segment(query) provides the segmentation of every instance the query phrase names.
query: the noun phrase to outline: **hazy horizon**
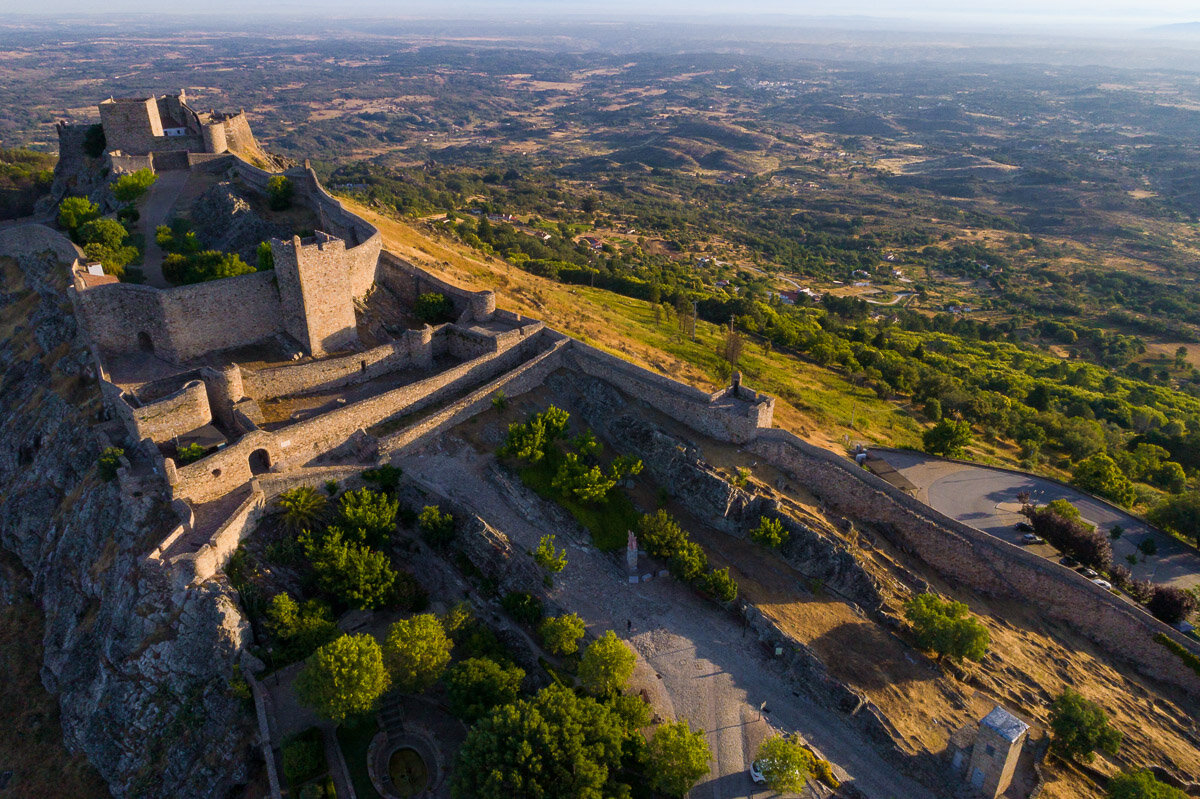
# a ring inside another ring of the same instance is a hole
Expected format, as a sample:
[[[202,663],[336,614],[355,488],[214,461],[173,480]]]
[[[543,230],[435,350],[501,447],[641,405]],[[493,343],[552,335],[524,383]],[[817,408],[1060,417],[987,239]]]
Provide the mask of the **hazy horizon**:
[[[618,0],[600,5],[575,1],[551,2],[544,0],[510,0],[495,4],[480,0],[417,0],[399,4],[373,0],[356,0],[333,7],[319,0],[271,0],[250,5],[229,0],[215,0],[199,10],[164,12],[160,4],[142,0],[113,0],[104,7],[103,16],[118,14],[143,14],[160,17],[211,16],[257,18],[322,16],[329,19],[370,17],[440,19],[502,19],[514,14],[534,14],[557,18],[630,20],[667,16],[700,23],[740,19],[750,24],[763,17],[819,18],[842,25],[902,24],[906,21],[929,26],[999,24],[1032,27],[1038,26],[1108,28],[1130,33],[1130,26],[1148,27],[1200,21],[1200,12],[1193,4],[1174,0],[1140,3],[1117,0],[1086,2],[1082,0],[977,2],[967,9],[952,0],[909,0],[884,7],[862,0],[805,0],[799,3],[762,0],[749,6],[724,0],[653,0],[649,2]],[[0,13],[26,19],[50,19],[72,14],[86,19],[100,16],[94,4],[80,0],[45,0],[34,10],[26,3],[0,0]]]

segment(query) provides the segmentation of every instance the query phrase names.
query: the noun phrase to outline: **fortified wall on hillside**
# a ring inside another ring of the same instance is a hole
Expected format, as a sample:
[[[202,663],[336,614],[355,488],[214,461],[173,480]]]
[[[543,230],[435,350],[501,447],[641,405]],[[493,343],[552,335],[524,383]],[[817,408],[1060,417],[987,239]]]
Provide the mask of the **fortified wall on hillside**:
[[[708,393],[638,367],[517,314],[498,309],[494,293],[466,291],[387,251],[376,228],[327,194],[308,165],[286,172],[321,224],[313,237],[271,241],[275,270],[168,289],[91,279],[82,260],[76,260],[70,298],[89,338],[108,413],[122,422],[126,435],[120,479],[134,491],[158,484],[178,516],[178,525],[145,558],[181,585],[197,585],[217,575],[277,493],[300,484],[319,485],[380,464],[487,409],[499,391],[512,398],[536,389],[555,371],[604,381],[628,398],[665,414],[703,436],[739,445],[780,469],[843,514],[875,525],[890,539],[946,576],[997,596],[1035,600],[1046,615],[1068,623],[1150,675],[1200,697],[1200,679],[1152,638],[1162,634],[1192,650],[1195,643],[1083,578],[1021,549],[942,516],[843,459],[772,427],[774,399],[739,384]],[[237,157],[238,135],[223,134],[228,153],[216,151],[218,136],[206,130],[231,121],[195,114],[176,136],[160,123],[191,114],[180,96],[113,103],[104,121],[111,145],[155,150],[173,136],[203,147],[204,158],[187,160],[187,169],[231,172],[252,190],[264,192],[270,174]],[[445,321],[427,325],[413,316],[419,296],[441,293],[453,308]],[[56,238],[44,227],[24,235]]]

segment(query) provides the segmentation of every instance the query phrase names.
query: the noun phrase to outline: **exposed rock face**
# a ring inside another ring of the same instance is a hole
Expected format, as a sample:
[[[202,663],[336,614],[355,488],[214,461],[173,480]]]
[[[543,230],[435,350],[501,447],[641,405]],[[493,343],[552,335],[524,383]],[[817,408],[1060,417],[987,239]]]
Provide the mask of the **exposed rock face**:
[[[0,231],[0,255],[14,258],[19,267],[0,258],[0,325],[14,332],[0,344],[0,546],[14,553],[33,577],[31,588],[45,615],[43,681],[60,698],[65,743],[70,750],[83,752],[119,797],[220,797],[245,774],[251,730],[249,713],[229,689],[232,667],[250,631],[227,585],[215,581],[197,588],[174,588],[163,573],[142,564],[142,557],[172,522],[151,480],[139,490],[135,483],[101,480],[95,464],[104,438],[96,426],[102,409],[90,361],[66,295],[67,274],[61,260],[71,246],[45,227]]]
[[[112,193],[109,182],[112,170],[112,161],[106,153],[95,159],[85,154],[83,144],[89,125],[73,125],[59,128],[59,159],[54,168],[54,178],[49,195],[39,200],[35,214],[40,217],[52,216],[59,202],[68,195],[83,196],[98,204],[103,212],[115,211],[118,205]]]
[[[249,203],[238,194],[232,183],[226,181],[218,184],[207,191],[196,201],[191,210],[191,216],[194,232],[206,248],[237,253],[249,264],[255,265],[256,249],[260,242],[275,238],[290,239],[291,231],[280,225],[268,222],[253,211]]]

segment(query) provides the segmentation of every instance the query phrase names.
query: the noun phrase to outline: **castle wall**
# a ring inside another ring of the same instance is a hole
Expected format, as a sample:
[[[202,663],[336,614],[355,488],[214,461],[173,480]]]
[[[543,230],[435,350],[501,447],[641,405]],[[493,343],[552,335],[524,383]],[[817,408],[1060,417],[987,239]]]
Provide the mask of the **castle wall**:
[[[402,339],[362,352],[340,357],[322,359],[306,363],[276,367],[254,371],[245,369],[243,379],[246,392],[257,399],[273,398],[348,385],[372,379],[416,364],[413,353],[421,348],[421,331],[407,331]]]
[[[256,484],[252,482],[250,494],[221,526],[208,542],[196,551],[176,556],[170,561],[175,570],[175,579],[182,585],[193,585],[215,576],[228,562],[244,538],[253,532],[266,507],[265,495]]]
[[[164,290],[128,283],[106,284],[85,289],[76,288],[77,302],[95,342],[104,352],[133,352],[139,350],[138,333],[147,333],[157,355],[179,363],[211,351],[253,343],[281,330],[281,313],[273,272],[263,272]]]
[[[153,157],[149,155],[131,155],[112,153],[110,157],[113,173],[117,175],[132,173],[141,169],[154,169],[154,164]]]
[[[224,135],[225,144],[230,151],[241,153],[253,153],[257,151],[258,145],[252,134],[247,116],[242,112],[227,118],[220,125]]]
[[[163,137],[164,133],[157,101],[154,97],[137,99],[122,99],[114,101],[106,101],[99,104],[101,123],[104,129],[108,149],[137,154],[149,153],[154,148],[156,139]]]
[[[379,260],[378,281],[410,306],[414,305],[421,294],[434,292],[442,294],[453,303],[455,316],[459,317],[471,309],[473,298],[477,295],[491,292],[474,292],[460,288],[440,279],[387,251],[382,251]]]
[[[344,267],[347,271],[350,289],[354,299],[365,297],[375,284],[380,254],[382,250],[382,236],[376,228],[364,219],[346,210],[341,202],[326,192],[311,168],[305,168],[301,174],[291,178],[317,213],[323,227],[327,232],[344,240],[347,248]]]
[[[271,241],[285,330],[302,344],[311,355],[319,357],[329,352],[346,349],[357,344],[356,319],[345,266],[346,252],[343,242],[318,232],[315,242],[303,242],[295,236],[291,242]]]
[[[295,468],[305,464],[325,453],[346,443],[359,428],[366,429],[392,418],[418,412],[452,395],[493,379],[498,375],[515,367],[549,345],[550,341],[534,336],[504,352],[489,354],[446,370],[431,377],[328,412],[275,431],[283,454],[280,463],[282,468]]]
[[[236,442],[214,452],[191,464],[175,467],[176,481],[173,486],[174,497],[196,503],[208,502],[226,495],[244,485],[255,476],[251,463],[251,455],[260,450],[266,451],[271,468],[277,468],[281,459],[280,449],[273,434],[258,429],[246,434]]]
[[[500,392],[511,398],[542,388],[547,376],[563,366],[565,352],[570,342],[566,336],[548,329],[540,336],[546,341],[548,348],[456,401],[447,404],[438,411],[397,432],[378,439],[380,457],[387,457],[405,448],[419,443],[443,432],[492,407],[493,398]]]
[[[1126,660],[1144,674],[1200,698],[1200,677],[1188,669],[1179,658],[1152,639],[1161,632],[1194,652],[1197,644],[1167,625],[1074,572],[1012,544],[944,516],[855,465],[852,461],[807,443],[783,429],[764,429],[744,447],[794,477],[800,484],[844,515],[878,526],[891,543],[925,561],[951,581],[971,586],[989,595],[1025,601],[1035,598],[1040,615],[1068,624],[1110,652]]]
[[[773,413],[773,401],[765,395],[752,395],[754,399],[727,400],[728,389],[710,394],[637,366],[573,339],[570,354],[576,368],[584,373],[607,381],[631,396],[706,435],[719,440],[742,444],[754,438],[761,428],[770,426]]]
[[[157,443],[164,443],[211,422],[213,418],[204,381],[192,380],[176,392],[154,402],[131,408],[131,414],[136,428],[138,441],[147,438]]]

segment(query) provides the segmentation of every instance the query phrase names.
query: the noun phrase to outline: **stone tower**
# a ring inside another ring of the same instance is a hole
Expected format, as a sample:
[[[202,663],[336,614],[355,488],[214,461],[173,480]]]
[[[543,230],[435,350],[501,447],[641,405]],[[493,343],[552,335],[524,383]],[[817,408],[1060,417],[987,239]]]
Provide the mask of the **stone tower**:
[[[1012,780],[1019,756],[1029,728],[1027,724],[1000,706],[996,706],[979,724],[966,774],[967,781],[979,794],[990,799],[995,799],[1005,792]]]
[[[271,243],[286,332],[298,341],[311,356],[321,357],[331,352],[352,348],[358,342],[352,292],[345,263],[345,243],[341,240],[319,231],[313,239],[302,240],[297,235],[289,242],[273,239]]]

